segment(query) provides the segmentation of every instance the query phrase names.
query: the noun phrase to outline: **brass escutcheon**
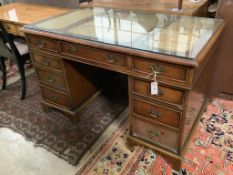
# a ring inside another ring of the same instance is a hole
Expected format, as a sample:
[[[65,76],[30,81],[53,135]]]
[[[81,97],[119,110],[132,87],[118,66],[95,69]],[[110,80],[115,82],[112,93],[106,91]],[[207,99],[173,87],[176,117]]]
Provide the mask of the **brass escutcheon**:
[[[149,109],[148,113],[151,115],[149,116],[156,118],[161,116],[163,114],[157,111],[155,111],[151,109],[150,111]]]
[[[148,133],[151,138],[155,137],[159,137],[161,134],[161,132],[157,131],[155,131],[147,130]]]
[[[67,51],[73,53],[75,53],[79,50],[77,48],[72,46],[68,46],[67,49]]]
[[[43,64],[47,66],[48,66],[52,63],[46,59],[44,59]]]
[[[110,63],[114,63],[117,59],[117,56],[109,54],[106,56],[106,60]]]
[[[153,64],[152,66],[151,64],[151,69],[153,74],[160,74],[164,72],[165,72],[165,67],[162,66],[158,64]]]

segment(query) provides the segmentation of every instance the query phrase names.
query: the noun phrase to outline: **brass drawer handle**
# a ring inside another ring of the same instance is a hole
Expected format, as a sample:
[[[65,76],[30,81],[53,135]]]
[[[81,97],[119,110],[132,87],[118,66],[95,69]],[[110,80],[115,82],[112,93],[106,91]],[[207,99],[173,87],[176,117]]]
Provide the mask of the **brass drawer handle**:
[[[46,43],[42,41],[38,41],[38,43],[37,44],[40,49],[44,48],[46,44]]]
[[[147,132],[152,140],[154,137],[158,137],[162,135],[162,132],[156,131],[147,130]]]
[[[56,81],[56,79],[54,77],[50,76],[48,76],[48,81],[51,83]]]
[[[68,46],[66,50],[67,51],[73,53],[75,53],[79,50],[77,48],[72,46]]]
[[[106,56],[106,58],[107,62],[111,63],[115,63],[113,62],[117,61],[117,56],[109,54]]]
[[[158,95],[163,96],[165,93],[163,90],[159,89],[158,90]]]
[[[151,110],[148,111],[148,113],[149,113],[151,117],[156,118],[161,116],[163,114],[161,112],[157,111],[155,111],[151,109]]]
[[[53,102],[57,102],[58,101],[58,97],[56,96],[50,96],[50,100],[55,101]]]
[[[44,58],[43,63],[45,66],[49,66],[51,63],[49,60],[45,59]]]
[[[8,25],[6,25],[6,30],[10,30],[12,28]]]
[[[165,72],[165,67],[162,66],[158,64],[155,64],[151,65],[151,67],[152,73],[156,74],[160,74],[164,72]]]

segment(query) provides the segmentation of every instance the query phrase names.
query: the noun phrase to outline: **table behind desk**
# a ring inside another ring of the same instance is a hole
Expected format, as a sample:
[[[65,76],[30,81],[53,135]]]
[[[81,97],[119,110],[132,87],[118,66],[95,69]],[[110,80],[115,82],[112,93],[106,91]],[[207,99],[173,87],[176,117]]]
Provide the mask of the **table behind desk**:
[[[79,1],[77,0],[17,0],[14,2],[27,3],[31,3],[43,5],[58,7],[67,8],[75,8],[79,7]]]
[[[26,24],[29,24],[34,23],[38,21],[46,19],[50,17],[64,13],[69,11],[69,9],[55,7],[35,4],[21,3],[14,3],[10,4],[4,5],[0,7],[0,22],[4,25],[7,32],[15,35],[24,37],[24,33],[21,30],[22,26]]]

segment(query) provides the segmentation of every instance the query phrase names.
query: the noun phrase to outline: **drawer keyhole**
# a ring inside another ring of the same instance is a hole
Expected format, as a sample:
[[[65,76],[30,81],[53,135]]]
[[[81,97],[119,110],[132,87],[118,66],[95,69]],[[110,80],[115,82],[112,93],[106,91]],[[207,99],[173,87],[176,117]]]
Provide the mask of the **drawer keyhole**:
[[[163,114],[161,112],[157,111],[155,111],[151,109],[151,110],[148,111],[148,113],[149,113],[151,117],[156,118],[161,116]]]

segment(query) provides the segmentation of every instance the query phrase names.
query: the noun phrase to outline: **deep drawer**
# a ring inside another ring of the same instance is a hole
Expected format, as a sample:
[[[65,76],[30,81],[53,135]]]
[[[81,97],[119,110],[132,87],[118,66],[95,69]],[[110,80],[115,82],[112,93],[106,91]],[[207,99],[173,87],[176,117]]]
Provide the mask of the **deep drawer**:
[[[134,113],[154,120],[168,125],[177,128],[179,128],[181,115],[182,115],[182,112],[180,112],[166,108],[159,106],[155,104],[148,103],[138,99],[133,98],[132,100],[133,112]]]
[[[33,62],[39,65],[41,65],[49,68],[53,68],[61,71],[62,69],[61,60],[54,56],[48,55],[50,54],[46,54],[31,52],[31,55]]]
[[[67,93],[65,93],[49,88],[50,87],[41,86],[41,89],[44,100],[48,101],[49,102],[54,103],[63,107],[69,108],[70,110],[71,106],[71,103]]]
[[[151,83],[147,81],[140,80],[138,79],[132,78],[132,92],[136,94],[151,98],[157,100],[167,103],[175,105],[179,107],[180,108],[184,107],[183,106],[184,101],[185,93],[184,91],[169,87],[159,84],[158,87],[158,92],[160,92],[156,95],[151,95]]]
[[[177,152],[178,139],[179,137],[178,133],[174,131],[167,128],[162,127],[156,124],[147,123],[147,122],[133,118],[132,117],[130,125],[131,127],[131,133],[136,137],[140,137],[140,138],[152,143],[161,147],[166,148],[174,152]]]
[[[55,74],[52,72],[44,70],[37,68],[37,72],[39,79],[43,85],[44,84],[45,84],[51,87],[53,87],[59,90],[66,91],[66,85],[64,77],[60,75]]]
[[[111,65],[119,67],[127,67],[127,58],[125,55],[112,52],[105,51],[88,47],[79,45],[74,45],[65,43],[61,43],[61,53],[66,55],[70,55],[74,57],[79,57],[91,60],[102,64]]]

